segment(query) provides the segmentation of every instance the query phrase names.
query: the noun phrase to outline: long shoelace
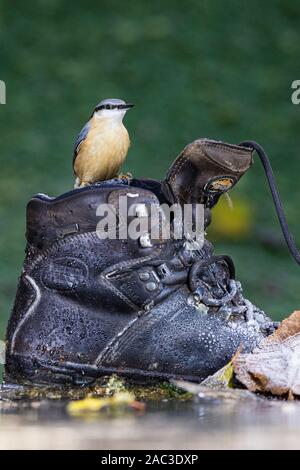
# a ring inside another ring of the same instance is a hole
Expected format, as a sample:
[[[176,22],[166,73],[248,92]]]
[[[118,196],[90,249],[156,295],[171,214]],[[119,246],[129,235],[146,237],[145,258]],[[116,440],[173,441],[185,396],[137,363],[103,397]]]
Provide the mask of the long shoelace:
[[[259,144],[254,141],[245,141],[238,144],[241,146],[250,148],[255,150],[259,157],[262,163],[268,182],[271,192],[279,222],[288,248],[290,253],[296,262],[296,263],[300,265],[300,254],[297,248],[293,237],[289,229],[282,204],[279,194],[274,175],[269,159],[265,151]]]

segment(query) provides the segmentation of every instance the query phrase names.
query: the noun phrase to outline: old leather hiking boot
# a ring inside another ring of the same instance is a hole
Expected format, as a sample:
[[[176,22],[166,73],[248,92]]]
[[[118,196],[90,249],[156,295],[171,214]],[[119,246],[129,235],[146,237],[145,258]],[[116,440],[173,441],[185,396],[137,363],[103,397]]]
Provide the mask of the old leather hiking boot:
[[[53,199],[43,195],[32,197],[27,208],[27,253],[19,283],[14,308],[8,325],[5,381],[46,384],[60,383],[89,384],[99,376],[116,373],[133,378],[183,379],[200,381],[224,366],[241,346],[246,352],[252,350],[262,338],[274,330],[275,324],[260,310],[243,297],[240,283],[235,280],[234,265],[228,256],[214,256],[212,245],[207,241],[190,251],[192,240],[152,238],[150,232],[143,233],[136,239],[100,239],[96,230],[99,219],[96,208],[107,202],[117,216],[117,232],[141,215],[149,217],[151,206],[166,203],[202,202],[206,208],[206,224],[209,210],[217,201],[221,194],[235,184],[252,163],[251,150],[206,140],[199,140],[187,147],[173,164],[164,183],[150,180],[114,180],[76,190]],[[120,211],[120,196],[126,199],[132,214],[125,223]],[[165,222],[163,217],[160,221],[162,227]]]

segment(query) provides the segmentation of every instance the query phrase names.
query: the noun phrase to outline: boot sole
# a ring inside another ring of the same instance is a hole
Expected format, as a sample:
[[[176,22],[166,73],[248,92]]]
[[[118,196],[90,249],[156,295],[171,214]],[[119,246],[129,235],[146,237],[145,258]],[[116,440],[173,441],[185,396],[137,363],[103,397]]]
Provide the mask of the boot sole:
[[[207,377],[151,371],[131,368],[99,367],[88,365],[72,363],[57,364],[53,363],[50,364],[45,362],[34,360],[34,366],[31,358],[17,357],[11,357],[6,366],[5,383],[44,385],[61,385],[86,386],[90,386],[98,379],[106,376],[117,375],[129,379],[135,383],[139,383],[160,382],[172,380],[181,380],[199,383]]]

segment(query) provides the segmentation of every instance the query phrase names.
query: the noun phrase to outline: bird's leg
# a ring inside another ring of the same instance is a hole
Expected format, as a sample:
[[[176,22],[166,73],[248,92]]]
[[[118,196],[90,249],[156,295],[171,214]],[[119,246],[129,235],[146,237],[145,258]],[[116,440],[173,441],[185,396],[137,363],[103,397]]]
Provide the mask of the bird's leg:
[[[74,189],[81,188],[82,188],[89,185],[89,183],[84,181],[82,181],[77,177],[74,185]]]
[[[126,174],[122,173],[118,174],[117,177],[119,179],[124,179],[131,180],[133,177],[132,173],[128,172],[124,173]]]
[[[82,181],[79,186],[81,188],[85,187],[90,185],[90,183],[83,181]]]

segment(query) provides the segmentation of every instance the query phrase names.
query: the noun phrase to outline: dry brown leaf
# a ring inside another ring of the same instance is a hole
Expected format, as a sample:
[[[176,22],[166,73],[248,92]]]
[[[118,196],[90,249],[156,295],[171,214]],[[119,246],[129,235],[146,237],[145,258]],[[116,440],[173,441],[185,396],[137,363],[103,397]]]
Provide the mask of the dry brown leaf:
[[[270,393],[274,395],[286,395],[291,399],[296,395],[300,396],[300,311],[295,311],[292,315],[282,322],[280,326],[276,332],[262,341],[258,347],[254,349],[252,353],[248,354],[243,354],[239,353],[234,357],[233,362],[234,371],[238,380],[246,386],[251,391],[255,392]]]
[[[299,333],[300,333],[300,311],[294,311],[289,317],[282,321],[279,328],[272,335],[268,337],[266,341],[283,341],[288,338]]]

